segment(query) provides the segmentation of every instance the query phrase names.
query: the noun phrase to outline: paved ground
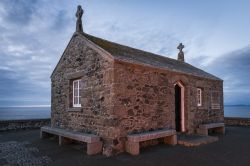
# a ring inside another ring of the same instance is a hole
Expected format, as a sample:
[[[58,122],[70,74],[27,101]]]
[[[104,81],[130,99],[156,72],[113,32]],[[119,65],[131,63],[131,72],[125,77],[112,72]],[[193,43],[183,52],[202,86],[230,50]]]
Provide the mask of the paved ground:
[[[200,146],[204,144],[207,144],[215,142],[219,140],[218,136],[206,136],[190,135],[184,135],[180,134],[182,135],[178,135],[178,144],[181,145],[188,147],[191,147]]]
[[[39,140],[39,130],[26,130],[14,132],[0,132],[0,165],[19,165],[36,165],[36,166],[43,165],[73,166],[82,165],[97,165],[120,166],[124,165],[149,166],[159,166],[163,165],[174,166],[233,166],[250,166],[250,127],[226,127],[226,136],[220,136],[218,142],[213,143],[192,148],[189,148],[177,145],[178,146],[159,145],[146,148],[141,150],[141,155],[134,157],[124,153],[115,157],[107,158],[103,155],[89,156],[86,155],[86,151],[80,146],[75,144],[71,145],[66,145],[62,147],[58,147],[58,142],[54,139],[49,139]]]

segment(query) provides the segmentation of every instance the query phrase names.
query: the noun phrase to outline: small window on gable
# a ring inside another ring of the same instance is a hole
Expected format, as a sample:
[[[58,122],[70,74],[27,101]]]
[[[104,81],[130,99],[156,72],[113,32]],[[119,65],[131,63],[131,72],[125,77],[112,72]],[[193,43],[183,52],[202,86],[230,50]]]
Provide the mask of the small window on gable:
[[[202,106],[202,89],[201,88],[197,88],[197,106]]]
[[[79,79],[75,80],[73,82],[73,89],[72,87],[73,93],[73,98],[72,96],[73,102],[73,107],[81,107],[81,101],[80,103],[81,99],[81,92],[80,94],[81,88],[81,80]]]

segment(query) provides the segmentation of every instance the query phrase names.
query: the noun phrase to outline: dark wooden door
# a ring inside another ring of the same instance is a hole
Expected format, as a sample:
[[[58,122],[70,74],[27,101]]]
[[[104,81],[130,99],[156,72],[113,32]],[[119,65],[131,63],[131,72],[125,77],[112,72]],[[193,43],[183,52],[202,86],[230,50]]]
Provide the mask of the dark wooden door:
[[[176,131],[179,132],[181,131],[181,87],[176,84],[175,87],[175,119]]]

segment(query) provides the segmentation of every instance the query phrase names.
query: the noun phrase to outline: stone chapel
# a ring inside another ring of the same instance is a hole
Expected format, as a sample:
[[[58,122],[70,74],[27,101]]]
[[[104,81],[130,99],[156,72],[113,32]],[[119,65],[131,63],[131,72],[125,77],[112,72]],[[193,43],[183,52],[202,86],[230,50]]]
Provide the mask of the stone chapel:
[[[65,131],[92,134],[100,138],[102,144],[96,146],[92,146],[92,149],[100,147],[97,151],[107,155],[111,155],[126,151],[136,155],[139,150],[140,142],[167,136],[164,131],[171,130],[174,136],[171,143],[176,145],[176,133],[195,134],[208,134],[208,129],[212,128],[219,129],[224,134],[223,80],[215,76],[193,66],[185,61],[183,49],[185,45],[181,44],[178,46],[179,52],[177,60],[123,45],[93,36],[84,32],[82,22],[83,9],[78,5],[76,29],[53,72],[51,76],[51,128],[61,129]],[[92,145],[90,140],[88,149]],[[67,137],[65,134],[61,137]]]

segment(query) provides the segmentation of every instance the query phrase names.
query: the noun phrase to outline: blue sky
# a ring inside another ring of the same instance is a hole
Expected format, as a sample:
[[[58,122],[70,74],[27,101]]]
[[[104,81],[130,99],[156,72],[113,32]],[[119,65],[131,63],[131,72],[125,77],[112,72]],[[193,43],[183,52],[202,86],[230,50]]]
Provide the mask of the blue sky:
[[[181,41],[185,46],[185,58],[187,62],[203,69],[223,79],[224,81],[224,90],[225,104],[250,104],[250,23],[249,19],[250,13],[250,1],[244,0],[211,0],[207,1],[191,0],[160,0],[156,1],[134,0],[89,0],[79,1],[57,0],[0,0],[0,106],[41,105],[50,105],[50,75],[75,30],[75,14],[77,5],[81,4],[85,11],[83,18],[84,31],[93,35],[123,44],[173,58],[176,58],[178,51],[176,48]]]

